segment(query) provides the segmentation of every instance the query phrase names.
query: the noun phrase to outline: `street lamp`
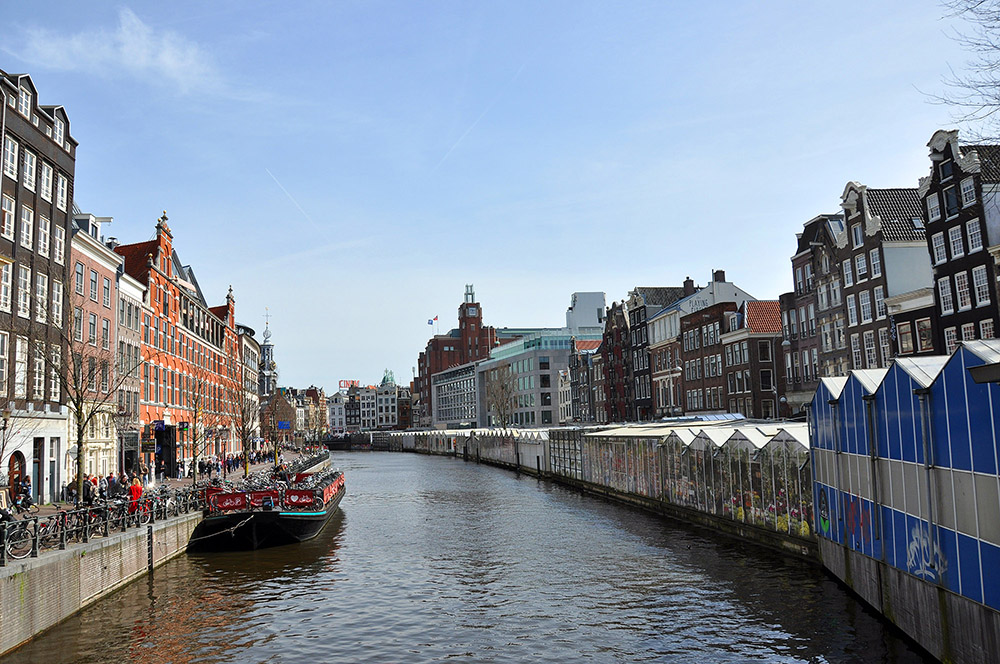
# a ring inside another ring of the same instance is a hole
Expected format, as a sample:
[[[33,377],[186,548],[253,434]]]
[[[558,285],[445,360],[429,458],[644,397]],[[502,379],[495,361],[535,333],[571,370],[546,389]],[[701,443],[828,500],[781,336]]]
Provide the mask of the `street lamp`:
[[[669,415],[674,416],[679,409],[678,405],[675,403],[674,390],[674,379],[679,378],[683,372],[682,366],[678,365],[670,370],[668,374],[669,382],[670,400],[669,398],[670,406],[670,411]]]

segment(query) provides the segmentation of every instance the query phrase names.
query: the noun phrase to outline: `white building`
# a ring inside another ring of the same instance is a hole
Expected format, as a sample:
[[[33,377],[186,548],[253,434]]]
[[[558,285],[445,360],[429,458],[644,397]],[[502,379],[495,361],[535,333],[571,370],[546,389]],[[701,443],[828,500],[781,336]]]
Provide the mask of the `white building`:
[[[343,391],[339,391],[327,397],[327,426],[330,433],[334,435],[339,435],[346,432],[346,421],[345,404],[347,396]]]
[[[378,429],[393,428],[398,424],[398,388],[395,383],[384,381],[378,388],[376,393],[377,403],[377,425]]]
[[[604,326],[604,318],[606,310],[606,298],[604,292],[576,292],[571,295],[571,304],[566,313],[566,326],[572,334],[603,334]]]
[[[360,404],[361,424],[361,430],[374,430],[377,426],[377,412],[376,408],[377,402],[377,389],[373,386],[367,386],[365,387],[359,387],[358,392]]]
[[[558,397],[559,407],[559,424],[562,425],[572,420],[572,395],[570,373],[569,369],[559,370]]]

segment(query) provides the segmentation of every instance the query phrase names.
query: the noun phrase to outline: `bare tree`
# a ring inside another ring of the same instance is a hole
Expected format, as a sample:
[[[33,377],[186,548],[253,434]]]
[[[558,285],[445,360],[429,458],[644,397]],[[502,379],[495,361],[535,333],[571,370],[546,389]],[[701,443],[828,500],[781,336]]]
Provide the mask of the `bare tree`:
[[[249,475],[249,452],[260,429],[261,419],[261,410],[256,385],[244,374],[241,358],[230,356],[227,362],[228,374],[225,387],[225,406],[233,431],[242,448],[244,457],[244,476]]]
[[[487,409],[492,413],[495,424],[502,428],[506,428],[512,423],[517,386],[516,378],[510,364],[504,363],[487,371],[485,391]]]
[[[1000,139],[1000,46],[1000,0],[946,0],[944,4],[952,18],[957,18],[966,22],[966,27],[958,29],[952,37],[970,53],[971,58],[959,72],[952,69],[944,82],[948,90],[940,95],[930,95],[933,101],[957,108],[956,120],[967,125],[967,131],[974,141],[994,141]]]
[[[191,438],[185,443],[192,445],[192,472],[193,484],[198,482],[198,468],[199,456],[206,454],[213,439],[212,431],[216,431],[218,426],[222,421],[221,405],[217,403],[219,395],[215,392],[218,388],[212,379],[214,375],[205,367],[196,364],[191,366],[190,375],[184,386],[186,403],[192,414],[188,430]]]

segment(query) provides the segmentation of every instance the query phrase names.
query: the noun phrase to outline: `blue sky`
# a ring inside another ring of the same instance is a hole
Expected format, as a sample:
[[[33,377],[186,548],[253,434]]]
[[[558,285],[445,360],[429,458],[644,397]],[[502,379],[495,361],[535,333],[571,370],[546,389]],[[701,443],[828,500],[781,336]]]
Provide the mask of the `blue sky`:
[[[876,187],[912,187],[928,168],[926,143],[937,128],[954,126],[952,111],[927,100],[968,57],[948,36],[953,27],[940,4],[928,1],[811,3],[409,2],[51,2],[0,1],[5,24],[0,69],[32,74],[42,104],[64,104],[78,149],[75,197],[83,211],[116,218],[108,233],[127,243],[148,240],[161,210],[166,209],[182,261],[192,265],[211,304],[220,304],[232,283],[239,320],[261,331],[269,307],[282,384],[335,386],[340,378],[376,382],[386,367],[406,381],[431,331],[426,319],[439,315],[443,332],[453,323],[467,283],[474,284],[488,324],[499,326],[559,326],[573,291],[605,291],[609,304],[637,285],[679,285],[687,275],[704,284],[714,268],[762,300],[792,288],[789,262],[801,224],[819,213],[834,212],[848,180]]]

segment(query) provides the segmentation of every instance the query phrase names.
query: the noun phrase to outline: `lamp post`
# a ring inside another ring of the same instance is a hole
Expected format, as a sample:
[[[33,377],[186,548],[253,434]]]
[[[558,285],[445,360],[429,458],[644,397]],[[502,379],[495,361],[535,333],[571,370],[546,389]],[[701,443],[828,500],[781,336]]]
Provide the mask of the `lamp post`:
[[[0,461],[2,461],[3,456],[6,452],[7,440],[7,433],[9,421],[12,415],[12,411],[9,407],[5,407],[2,411],[2,422],[0,422]],[[6,478],[6,473],[1,466],[0,469],[0,484],[4,483],[4,478]]]
[[[679,408],[675,402],[674,389],[674,379],[679,378],[683,372],[682,366],[678,365],[670,370],[668,374],[669,382],[670,400],[669,398],[670,408],[670,416],[676,415]]]

